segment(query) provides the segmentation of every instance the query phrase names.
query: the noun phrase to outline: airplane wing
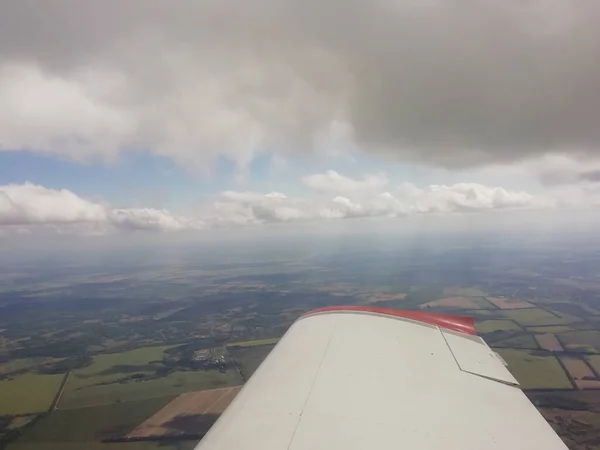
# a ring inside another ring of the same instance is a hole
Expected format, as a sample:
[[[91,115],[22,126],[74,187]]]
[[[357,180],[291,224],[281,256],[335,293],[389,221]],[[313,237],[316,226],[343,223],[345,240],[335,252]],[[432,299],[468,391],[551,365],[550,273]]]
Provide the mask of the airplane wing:
[[[196,448],[200,450],[362,450],[366,449],[457,450],[567,450],[566,446],[521,390],[502,360],[476,333],[471,319],[466,317],[360,306],[325,308],[308,313],[294,323]]]

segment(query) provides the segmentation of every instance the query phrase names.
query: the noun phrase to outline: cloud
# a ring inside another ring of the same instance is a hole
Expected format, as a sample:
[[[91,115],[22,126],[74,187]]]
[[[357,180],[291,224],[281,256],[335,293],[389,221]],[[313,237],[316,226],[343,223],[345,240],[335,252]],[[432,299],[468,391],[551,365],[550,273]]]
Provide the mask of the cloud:
[[[554,200],[534,196],[522,191],[513,191],[498,187],[491,187],[475,183],[461,183],[450,185],[431,185],[421,189],[410,183],[405,183],[389,191],[381,191],[388,183],[386,176],[367,177],[358,180],[343,176],[332,170],[322,174],[316,174],[302,178],[306,185],[324,194],[316,196],[293,198],[280,194],[276,195],[245,192],[228,191],[221,193],[214,203],[206,221],[213,226],[221,226],[275,223],[297,221],[311,221],[377,217],[398,218],[410,215],[425,214],[463,213],[520,209],[545,208],[554,206]]]
[[[579,161],[569,156],[570,155],[549,155],[536,161],[532,161],[526,164],[542,183],[549,186],[575,184],[596,183],[600,182],[600,159],[595,159],[584,161]]]
[[[176,216],[165,210],[160,210],[148,208],[134,208],[132,209],[114,209],[110,211],[109,218],[110,224],[119,229],[132,230],[177,231],[195,229],[200,229],[204,226],[201,221],[181,216]]]
[[[19,0],[0,5],[0,149],[29,149],[79,161],[110,160],[130,148],[143,148],[189,167],[205,167],[221,155],[244,166],[261,152],[316,154],[326,151],[359,150],[438,165],[457,166],[515,161],[552,152],[566,152],[581,160],[597,155],[600,142],[600,63],[597,57],[599,2],[575,0],[492,0],[488,1],[452,0],[345,1],[337,0],[204,0],[180,0],[175,8],[168,0],[140,0],[96,2]]]
[[[319,192],[332,193],[366,193],[379,192],[388,184],[388,180],[384,174],[367,175],[361,180],[356,180],[343,176],[333,170],[329,170],[321,174],[315,174],[302,178],[303,184],[311,189]]]
[[[247,192],[225,191],[214,201],[208,214],[207,223],[215,227],[235,225],[263,224],[268,223],[286,222],[298,220],[307,220],[313,218],[312,206],[302,199],[291,199],[280,193],[271,193],[264,195],[259,193]]]
[[[68,190],[53,190],[37,185],[28,183],[21,185],[10,185],[0,186],[0,225],[62,224],[69,223],[102,222],[107,221],[107,212],[105,207],[82,198]]]
[[[361,179],[355,179],[330,171],[321,174],[315,174],[303,179],[318,180],[316,191],[293,197],[280,192],[223,191],[211,200],[203,211],[187,215],[176,215],[166,210],[147,208],[119,208],[86,199],[69,190],[56,190],[29,183],[0,186],[0,236],[47,231],[58,233],[101,234],[132,231],[173,231],[202,230],[296,222],[313,223],[335,220],[364,218],[399,219],[410,216],[429,215],[469,214],[513,210],[584,208],[600,205],[600,186],[596,184],[559,186],[539,195],[476,183],[459,183],[448,185],[431,185],[419,187],[411,183],[391,184],[385,176],[366,176]]]
[[[284,194],[279,192],[271,192],[265,195],[265,196],[269,198],[275,198],[284,199],[288,197]]]
[[[118,209],[87,200],[68,190],[56,190],[29,183],[0,186],[0,227],[11,228],[20,233],[39,227],[77,231],[87,234],[93,234],[121,230],[140,230],[171,231],[202,228],[202,222],[185,217],[172,215],[169,211],[144,208]]]
[[[549,206],[547,202],[522,191],[512,191],[499,187],[490,187],[475,183],[458,183],[449,186],[443,185],[432,185],[425,189],[419,189],[413,186],[409,186],[410,193],[408,197],[414,200],[414,208],[419,212],[466,212],[492,210],[524,208],[531,208]]]

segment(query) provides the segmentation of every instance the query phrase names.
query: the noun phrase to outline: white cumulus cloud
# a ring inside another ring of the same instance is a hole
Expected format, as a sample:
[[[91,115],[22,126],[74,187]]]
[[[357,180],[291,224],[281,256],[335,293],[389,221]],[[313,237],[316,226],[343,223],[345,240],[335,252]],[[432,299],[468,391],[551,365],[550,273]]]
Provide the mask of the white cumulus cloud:
[[[103,206],[82,198],[68,190],[54,190],[29,183],[19,185],[10,185],[0,186],[0,224],[5,225],[57,224],[66,223],[102,222],[107,221],[107,210]]]
[[[127,208],[121,209],[98,203],[81,197],[69,190],[64,189],[60,190],[51,189],[30,183],[0,186],[0,226],[12,227],[20,233],[38,226],[43,227],[65,227],[74,231],[78,230],[85,233],[99,233],[120,230],[142,230],[173,231],[191,229],[198,229],[203,226],[202,222],[185,217],[174,215],[167,211],[148,208]]]
[[[178,231],[192,229],[201,229],[203,225],[201,221],[196,220],[186,217],[173,215],[167,210],[160,210],[149,208],[132,208],[128,209],[112,209],[109,214],[110,224],[120,229],[133,230]]]
[[[530,208],[544,206],[543,201],[523,191],[512,191],[499,187],[491,187],[475,183],[459,183],[448,186],[444,185],[432,185],[424,189],[419,189],[412,185],[407,191],[411,192],[406,196],[414,202],[412,206],[417,212],[462,212],[519,208]]]
[[[380,174],[366,175],[361,181],[344,176],[333,170],[329,170],[321,174],[315,174],[304,177],[301,181],[309,188],[319,192],[332,193],[347,193],[366,194],[380,191],[388,184],[388,180],[384,174]]]
[[[364,218],[375,218],[400,220],[404,217],[420,215],[468,214],[523,209],[587,208],[600,205],[600,187],[595,184],[561,186],[548,190],[543,194],[534,195],[527,192],[476,183],[436,184],[421,187],[410,183],[390,183],[384,175],[355,179],[330,171],[322,174],[316,174],[303,178],[317,182],[309,183],[315,190],[296,196],[289,196],[281,192],[223,191],[206,205],[203,211],[185,215],[177,215],[163,209],[143,208],[120,208],[86,199],[69,190],[56,190],[29,183],[0,186],[0,235],[29,233],[39,230],[51,230],[59,233],[76,232],[88,234],[100,234],[119,231],[167,231],[206,230],[222,228],[296,222],[317,223],[321,221]]]
[[[211,211],[207,222],[215,226],[258,224],[281,222],[286,222],[295,220],[310,219],[312,206],[302,199],[291,199],[281,193],[270,193],[265,195],[260,193],[248,192],[225,191],[219,195],[212,205]]]
[[[491,187],[475,183],[460,183],[452,185],[431,185],[423,188],[407,183],[401,185],[396,189],[382,190],[389,187],[387,178],[383,175],[367,176],[362,179],[355,179],[341,175],[334,171],[328,171],[322,174],[316,174],[302,178],[303,183],[315,190],[319,194],[313,196],[293,198],[280,194],[275,195],[250,192],[227,191],[222,193],[213,204],[210,218],[206,221],[222,225],[235,224],[259,224],[295,221],[310,221],[374,217],[398,218],[413,214],[450,213],[462,213],[501,210],[549,207],[555,204],[544,198],[534,196],[525,192],[508,190],[501,187]]]

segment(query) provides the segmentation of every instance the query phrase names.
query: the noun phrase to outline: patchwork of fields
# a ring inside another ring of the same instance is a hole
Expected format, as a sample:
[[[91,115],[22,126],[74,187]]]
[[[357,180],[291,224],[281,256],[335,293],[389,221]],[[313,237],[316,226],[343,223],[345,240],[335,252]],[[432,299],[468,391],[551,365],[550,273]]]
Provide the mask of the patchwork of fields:
[[[231,355],[237,363],[241,374],[246,382],[252,375],[274,347],[273,343],[271,345],[250,346],[242,347],[232,347],[228,349]]]
[[[237,371],[232,368],[222,372],[214,370],[206,371],[174,371],[162,376],[156,376],[156,371],[161,365],[164,351],[170,347],[149,347],[126,352],[96,356],[92,365],[73,371],[58,405],[58,409],[69,409],[169,395],[176,395],[184,392],[215,388],[225,386],[238,385],[242,382]]]
[[[8,446],[10,450],[70,449],[113,450],[190,450],[196,445],[196,440],[184,440],[192,435],[189,430],[198,430],[199,435],[206,431],[239,390],[238,386],[248,380],[276,344],[279,338],[234,342],[212,350],[215,356],[228,358],[230,364],[220,370],[188,369],[164,370],[165,351],[171,346],[146,347],[118,353],[95,355],[89,365],[71,371],[56,409],[28,425],[23,436]],[[477,332],[507,361],[509,368],[524,389],[534,392],[600,389],[600,331],[585,327],[585,318],[574,315],[572,309],[551,302],[540,304],[531,301],[488,296],[475,288],[461,289],[447,290],[444,298],[420,304],[420,308],[430,311],[475,316]],[[0,382],[0,414],[22,415],[49,411],[60,387],[64,376],[27,373]],[[24,359],[11,362],[12,366],[24,371],[40,362]],[[184,439],[167,443],[141,442],[137,440],[163,438],[167,436]],[[101,442],[115,439],[129,439],[136,442]],[[23,425],[29,420],[30,416],[23,416]]]
[[[231,349],[237,347],[253,347],[267,345],[275,345],[281,338],[268,338],[266,339],[262,339],[250,341],[238,342],[227,344],[227,348]]]
[[[518,331],[523,329],[517,323],[511,320],[485,320],[480,322],[476,322],[475,326],[478,333],[490,333],[496,331],[510,331],[514,330]]]
[[[495,307],[483,297],[449,297],[423,304],[420,308],[429,307],[427,308],[442,307],[456,309],[492,309]]]
[[[196,441],[168,444],[153,442],[117,443],[106,443],[101,441],[108,439],[117,438],[130,431],[156,411],[166,405],[174,397],[161,397],[150,399],[69,410],[57,410],[39,420],[16,442],[9,446],[9,450],[37,450],[41,449],[58,450],[62,449],[69,450],[81,449],[100,450],[151,450],[155,449],[168,450],[191,450],[196,445]]]
[[[538,354],[536,351],[516,349],[498,349],[496,350],[507,363],[509,369],[518,381],[523,389],[572,389],[573,386],[557,358],[551,355]]]
[[[163,438],[167,436],[188,436],[200,438],[208,431],[216,419],[227,407],[239,392],[241,387],[224,388],[194,392],[180,395],[125,436],[128,440],[142,439]]]

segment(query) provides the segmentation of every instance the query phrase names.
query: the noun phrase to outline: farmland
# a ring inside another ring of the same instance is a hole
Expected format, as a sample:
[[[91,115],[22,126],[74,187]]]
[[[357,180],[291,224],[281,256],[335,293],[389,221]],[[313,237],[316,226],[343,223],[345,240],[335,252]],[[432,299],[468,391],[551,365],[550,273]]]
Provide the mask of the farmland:
[[[93,450],[191,450],[197,445],[197,440],[168,443],[149,442],[113,443],[100,442],[105,439],[117,438],[131,430],[169,402],[173,397],[156,398],[69,410],[57,410],[37,421],[20,439],[9,445],[8,450],[78,450],[83,448]]]
[[[429,307],[439,307],[453,309],[490,309],[494,307],[488,301],[481,297],[449,297],[423,304],[420,308]]]
[[[229,348],[229,352],[238,364],[244,380],[248,380],[262,362],[274,347],[274,345],[260,345],[262,346],[240,347],[241,348],[235,347]]]
[[[389,302],[405,300],[407,294],[402,293],[398,294],[390,294],[380,293],[378,294],[369,296],[366,301],[367,304],[383,304]]]
[[[528,392],[528,396],[540,410],[543,415],[561,436],[570,449],[577,450],[589,450],[597,448],[597,445],[590,445],[590,441],[595,443],[600,436],[600,391],[591,391]]]
[[[474,286],[467,287],[457,286],[453,286],[451,287],[447,287],[443,289],[443,295],[446,297],[458,296],[471,297],[484,297],[488,294],[478,287]]]
[[[160,442],[134,442],[120,443],[88,442],[84,442],[83,446],[78,442],[53,442],[49,443],[29,442],[22,443],[18,442],[11,444],[6,448],[9,450],[104,450],[193,450],[197,444],[197,439],[190,441],[179,441],[166,443]]]
[[[573,379],[577,381],[584,378],[595,378],[594,374],[590,368],[583,359],[576,358],[570,357],[565,356],[560,358],[560,359]]]
[[[225,374],[217,371],[200,371],[196,372],[176,371],[162,377],[146,381],[127,383],[116,383],[107,385],[91,386],[83,388],[79,391],[72,390],[69,395],[62,399],[59,404],[60,409],[78,408],[109,403],[135,400],[167,395],[174,395],[193,390],[209,389],[223,386],[236,385],[241,382],[238,373],[233,369],[229,369]]]
[[[561,333],[571,331],[573,330],[569,326],[563,325],[557,325],[555,326],[539,326],[527,327],[527,330],[534,333],[544,333],[542,334],[551,333]]]
[[[17,442],[21,444],[39,442],[56,442],[85,444],[85,443],[118,437],[134,428],[140,422],[146,419],[173,399],[173,397],[162,397],[150,399],[119,403],[69,410],[57,410],[38,420],[28,432]]]
[[[518,324],[511,320],[485,320],[480,322],[476,322],[475,326],[477,331],[484,334],[489,333],[496,331],[503,331],[520,330],[522,329]]]
[[[42,365],[45,363],[54,360],[51,358],[26,358],[22,359],[17,359],[4,363],[0,363],[0,376],[16,372],[20,372],[28,370]]]
[[[547,333],[545,334],[541,334],[535,335],[535,338],[541,348],[550,351],[563,351],[562,346],[554,334]]]
[[[132,439],[153,438],[169,436],[186,436],[198,438],[205,434],[216,419],[236,396],[241,387],[233,387],[182,394],[142,423],[127,435],[124,439]]]
[[[593,372],[584,359],[569,357],[560,357],[561,361],[579,389],[595,389],[600,388],[600,381],[596,379],[595,373]]]
[[[241,380],[236,370],[231,368],[222,373],[216,370],[200,371],[173,371],[156,376],[157,370],[162,370],[163,351],[169,347],[151,347],[120,353],[95,356],[92,365],[74,371],[67,384],[63,395],[58,405],[59,409],[77,408],[116,402],[136,400],[158,396],[173,395],[188,391],[206,389],[240,384]],[[136,377],[131,376],[138,373]]]
[[[132,429],[170,401],[173,397],[156,398],[130,402],[115,403],[107,405],[70,410],[57,410],[39,420],[19,439],[9,446],[9,450],[37,450],[41,449],[58,450],[62,449],[69,450],[84,449],[97,450],[175,450],[192,449],[197,441],[175,443],[168,445],[156,443],[102,443],[101,440],[119,437]]]
[[[593,369],[597,374],[600,374],[600,355],[586,355],[585,357],[588,362]]]
[[[530,326],[551,325],[569,323],[571,321],[540,308],[536,308],[532,309],[510,310],[503,310],[501,315],[508,319],[513,320],[522,326]]]
[[[277,343],[280,339],[279,337],[275,338],[270,338],[254,340],[250,341],[236,342],[227,344],[227,348],[239,347],[237,348],[246,347],[253,347],[267,345],[273,345]]]
[[[600,389],[600,380],[590,380],[587,379],[583,380],[579,380],[575,381],[576,384],[579,389]]]
[[[573,387],[556,357],[552,356],[539,356],[536,351],[509,349],[497,349],[497,351],[507,363],[510,370],[521,385],[522,389],[572,389]]]
[[[486,299],[500,309],[507,310],[516,309],[520,309],[535,308],[535,305],[526,301],[510,299],[503,297],[486,297]]]
[[[94,450],[174,450],[194,447],[195,442],[99,442],[107,438],[123,439],[128,432],[135,439],[144,437],[181,439],[213,420],[229,398],[219,399],[213,390],[239,385],[252,374],[292,323],[304,313],[318,307],[370,304],[474,317],[477,332],[504,357],[527,394],[563,394],[583,400],[587,409],[594,403],[600,416],[600,398],[593,389],[600,381],[588,374],[572,383],[559,358],[584,358],[598,372],[600,365],[600,342],[597,331],[600,321],[600,254],[590,250],[587,241],[578,254],[571,245],[545,243],[524,256],[522,240],[511,248],[504,234],[489,241],[436,242],[428,247],[420,241],[381,240],[379,250],[355,247],[351,239],[315,246],[297,246],[291,252],[270,249],[267,244],[251,255],[236,247],[230,253],[200,249],[168,248],[143,255],[114,248],[106,252],[93,264],[76,259],[60,261],[61,252],[52,253],[52,271],[48,264],[26,263],[18,270],[30,277],[27,282],[10,281],[16,258],[7,263],[0,295],[0,377],[57,377],[53,394],[63,376],[70,374],[57,410],[40,414],[31,424],[24,425],[34,415],[4,418],[0,433],[17,440],[8,447],[13,450],[71,450],[83,448]],[[567,437],[578,424],[565,421],[574,402],[558,401],[543,408],[553,408],[554,425]],[[43,396],[29,395],[44,383],[29,383],[21,391],[41,403]],[[208,368],[197,353],[219,361]],[[357,360],[369,361],[368,351],[357,353]],[[43,405],[24,409],[45,411],[52,396]],[[13,407],[25,404],[8,398]],[[0,390],[0,409],[6,405]],[[26,425],[19,430],[10,430],[12,426]]]
[[[42,375],[31,373],[16,376],[14,379],[9,379],[0,381],[0,414],[13,415],[42,412],[48,410],[58,390],[63,379],[63,375]]]
[[[600,331],[596,330],[587,330],[583,331],[574,331],[566,333],[562,333],[559,338],[566,349],[577,351],[584,351],[597,353],[600,348]]]
[[[497,347],[508,348],[516,348],[535,349],[539,348],[539,347],[536,341],[531,335],[527,334],[523,334],[511,337],[503,339],[494,341],[493,345]]]

